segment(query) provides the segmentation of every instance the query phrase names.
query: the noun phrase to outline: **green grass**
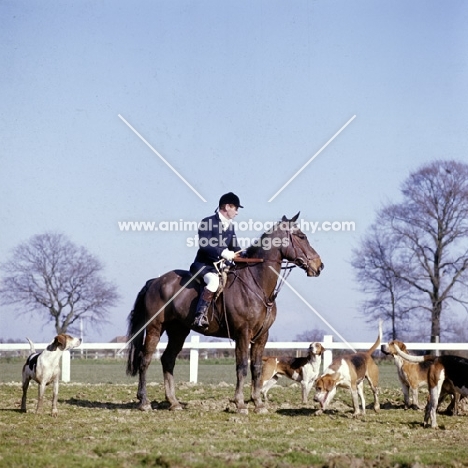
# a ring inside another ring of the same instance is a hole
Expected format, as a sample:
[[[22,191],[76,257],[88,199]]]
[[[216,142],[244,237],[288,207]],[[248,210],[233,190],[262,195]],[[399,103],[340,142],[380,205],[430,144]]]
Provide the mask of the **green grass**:
[[[230,401],[234,392],[234,364],[201,363],[199,376],[214,383],[188,384],[183,377],[189,363],[179,362],[177,369],[177,394],[186,409],[174,412],[167,411],[158,363],[154,363],[148,391],[154,410],[146,413],[136,410],[136,379],[123,376],[131,382],[108,383],[124,375],[123,361],[72,361],[72,380],[83,379],[82,383],[60,384],[58,419],[50,417],[51,389],[47,388],[44,413],[36,415],[34,409],[38,386],[32,384],[29,394],[27,414],[20,413],[21,388],[19,378],[5,379],[4,372],[21,371],[21,362],[0,363],[1,378],[4,383],[0,384],[0,466],[11,467],[186,467],[358,467],[435,466],[451,467],[468,466],[467,416],[451,417],[438,415],[440,430],[422,429],[422,411],[404,411],[394,365],[381,365],[381,411],[377,414],[370,408],[365,416],[353,419],[349,391],[339,389],[328,415],[314,416],[316,406],[312,400],[306,405],[301,403],[300,388],[284,379],[286,385],[273,388],[270,392],[269,414],[255,415],[251,402],[249,415],[239,415]],[[84,378],[91,378],[103,383],[87,383]],[[370,393],[365,391],[369,408],[372,400]],[[245,396],[250,393],[246,385]]]
[[[126,361],[122,359],[102,359],[96,360],[92,359],[84,360],[74,358],[71,362],[71,382],[90,383],[121,383],[126,384],[137,382],[137,377],[128,377],[125,372]],[[198,381],[202,383],[218,383],[224,381],[235,383],[235,364],[233,359],[214,359],[212,360],[201,360],[199,368]],[[25,359],[15,358],[0,358],[0,382],[11,382],[20,381],[22,369]],[[183,359],[176,362],[175,374],[178,381],[189,381],[189,361]],[[148,370],[148,382],[162,382],[163,376],[160,362],[154,359]]]
[[[122,359],[90,359],[86,360],[74,359],[71,363],[71,382],[88,383],[116,383],[128,384],[137,382],[137,377],[128,377],[125,372],[126,361]],[[221,382],[235,383],[235,361],[231,358],[224,359],[208,359],[199,361],[198,382],[206,384],[217,384]],[[20,381],[22,368],[25,360],[20,358],[0,358],[0,383]],[[399,388],[395,366],[391,363],[385,362],[380,368],[380,382],[382,387],[392,386]],[[175,377],[178,382],[189,382],[189,361],[184,359],[178,359],[175,369]],[[147,382],[162,382],[163,376],[160,362],[154,359],[149,368]],[[280,385],[285,386],[293,385],[293,382],[287,379],[280,379]]]

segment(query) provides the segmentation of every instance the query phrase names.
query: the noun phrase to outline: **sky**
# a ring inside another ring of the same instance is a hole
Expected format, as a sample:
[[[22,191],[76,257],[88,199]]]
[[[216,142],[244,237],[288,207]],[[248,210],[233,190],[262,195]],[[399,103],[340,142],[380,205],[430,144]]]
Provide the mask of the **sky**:
[[[70,0],[66,2],[6,0],[0,2],[0,263],[9,259],[13,248],[37,234],[58,231],[99,258],[104,266],[103,277],[116,285],[122,298],[100,330],[84,323],[86,342],[105,342],[126,333],[126,321],[137,294],[147,280],[176,268],[188,268],[197,252],[188,240],[195,232],[178,231],[128,232],[119,230],[119,221],[197,221],[212,214],[222,193],[234,191],[243,205],[235,221],[274,221],[299,213],[302,222],[354,222],[354,231],[304,230],[326,267],[319,278],[309,278],[296,268],[287,281],[347,341],[374,341],[378,328],[367,325],[361,313],[362,296],[350,264],[351,255],[385,202],[400,200],[400,186],[412,171],[436,159],[468,160],[468,4],[461,0],[447,2],[420,0],[394,2],[335,0],[172,1]],[[278,298],[278,317],[269,334],[272,340],[289,341],[308,330],[319,328],[337,336],[292,290],[284,286]],[[24,318],[12,306],[0,306],[0,338],[49,342],[55,331],[52,324],[38,317]],[[239,236],[258,237],[262,232],[236,231]]]

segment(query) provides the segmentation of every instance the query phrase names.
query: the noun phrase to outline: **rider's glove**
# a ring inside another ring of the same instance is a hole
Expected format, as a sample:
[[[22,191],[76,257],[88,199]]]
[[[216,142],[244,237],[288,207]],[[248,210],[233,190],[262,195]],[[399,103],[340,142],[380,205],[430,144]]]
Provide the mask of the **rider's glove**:
[[[224,249],[221,254],[222,255],[220,256],[229,261],[232,261],[236,255],[236,253],[235,252],[228,249]]]

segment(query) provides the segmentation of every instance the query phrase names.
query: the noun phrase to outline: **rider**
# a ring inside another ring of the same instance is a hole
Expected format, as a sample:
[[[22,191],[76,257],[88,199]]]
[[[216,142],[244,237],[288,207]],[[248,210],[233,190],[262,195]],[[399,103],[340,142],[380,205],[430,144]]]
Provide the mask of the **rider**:
[[[207,314],[208,308],[219,285],[219,276],[213,264],[222,259],[229,261],[233,260],[239,250],[236,236],[232,220],[238,213],[238,208],[244,208],[241,204],[238,196],[231,192],[229,192],[221,196],[214,215],[204,218],[200,223],[198,232],[199,240],[199,247],[195,259],[189,270],[194,274],[203,268],[200,274],[205,282],[205,286],[199,299],[192,327],[205,331],[209,324]]]

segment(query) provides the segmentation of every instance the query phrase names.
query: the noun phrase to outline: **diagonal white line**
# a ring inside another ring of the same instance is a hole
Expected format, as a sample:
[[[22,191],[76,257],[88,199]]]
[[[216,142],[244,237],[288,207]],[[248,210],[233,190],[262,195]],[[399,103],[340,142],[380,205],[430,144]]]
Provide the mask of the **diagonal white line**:
[[[137,336],[143,331],[150,322],[154,319],[164,310],[166,306],[172,302],[181,292],[185,290],[188,285],[197,277],[204,268],[204,266],[198,270],[190,280],[168,301],[159,309],[157,313],[142,326],[138,332],[134,334],[132,338],[126,342],[124,346],[117,352],[117,354],[121,353],[133,340]]]
[[[157,155],[176,175],[196,194],[202,201],[207,202],[207,201],[179,172],[149,143],[123,116],[122,117],[119,113],[118,116],[137,136]]]
[[[300,173],[328,146],[356,117],[355,115],[350,119],[349,119],[347,123],[338,130],[319,150],[290,178],[268,201],[269,202],[273,201]]]
[[[357,352],[346,339],[327,321],[321,314],[302,297],[288,282],[288,281],[283,278],[282,277],[282,281],[301,299],[303,303],[319,317],[333,332],[337,334],[341,339],[352,351]],[[268,267],[280,278],[280,276],[272,266]]]

